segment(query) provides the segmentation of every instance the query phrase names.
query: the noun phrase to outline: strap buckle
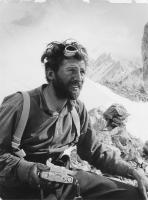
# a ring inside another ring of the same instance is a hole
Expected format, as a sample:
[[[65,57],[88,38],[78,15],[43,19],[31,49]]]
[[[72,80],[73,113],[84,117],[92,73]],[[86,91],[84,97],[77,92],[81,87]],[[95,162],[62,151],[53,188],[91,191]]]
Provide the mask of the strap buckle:
[[[19,157],[22,158],[26,156],[26,154],[24,150],[22,149],[19,150],[18,148],[16,151],[14,149],[14,154]]]

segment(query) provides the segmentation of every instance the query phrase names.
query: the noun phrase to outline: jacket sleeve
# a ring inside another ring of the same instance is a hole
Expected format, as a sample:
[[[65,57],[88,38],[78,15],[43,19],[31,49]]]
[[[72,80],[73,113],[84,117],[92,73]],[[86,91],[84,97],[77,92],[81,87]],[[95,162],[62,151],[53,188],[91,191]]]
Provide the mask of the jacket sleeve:
[[[22,96],[20,93],[16,93],[5,98],[0,108],[0,182],[1,184],[9,186],[9,185],[13,186],[19,184],[19,181],[17,177],[17,170],[18,165],[26,164],[26,161],[14,155],[13,155],[12,151],[11,142],[12,135],[13,135],[17,126],[22,110],[22,103],[23,101]]]
[[[99,141],[96,134],[93,130],[90,123],[88,114],[83,104],[83,109],[81,109],[81,118],[80,116],[81,124],[81,133],[77,146],[77,151],[81,159],[88,161],[90,164],[99,169],[103,172],[105,173],[114,174],[126,177],[129,177],[131,168],[128,164],[128,163],[121,159],[117,153],[108,146],[101,143]]]

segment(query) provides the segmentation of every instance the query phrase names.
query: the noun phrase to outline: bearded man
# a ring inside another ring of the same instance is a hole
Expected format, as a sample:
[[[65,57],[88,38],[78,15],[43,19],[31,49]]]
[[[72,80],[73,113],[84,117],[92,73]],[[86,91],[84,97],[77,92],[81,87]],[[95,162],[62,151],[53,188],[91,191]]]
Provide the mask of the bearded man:
[[[86,49],[76,41],[67,40],[63,42],[52,42],[48,44],[46,49],[41,58],[41,62],[44,64],[47,83],[36,89],[28,91],[30,98],[30,110],[28,120],[24,130],[20,145],[26,155],[18,156],[12,147],[12,139],[23,109],[23,99],[22,94],[18,93],[13,94],[5,98],[0,109],[0,175],[1,199],[47,199],[51,200],[55,199],[62,200],[80,199],[95,200],[123,200],[127,199],[134,200],[138,200],[147,199],[148,181],[143,172],[133,169],[113,151],[99,142],[95,134],[92,130],[87,111],[83,103],[78,99],[85,77],[88,64],[88,55]],[[80,157],[104,172],[132,178],[137,180],[138,184],[138,188],[107,178],[103,176],[81,170],[75,170],[71,172],[71,176],[76,180],[74,184],[60,183],[60,181],[50,181],[45,179],[40,175],[44,172],[50,172],[51,167],[47,166],[47,161],[60,166],[69,166],[68,159],[62,159],[61,155],[64,150],[74,145],[77,145],[77,152]],[[80,135],[78,132],[73,115],[73,109],[75,109],[78,115],[80,124]]]

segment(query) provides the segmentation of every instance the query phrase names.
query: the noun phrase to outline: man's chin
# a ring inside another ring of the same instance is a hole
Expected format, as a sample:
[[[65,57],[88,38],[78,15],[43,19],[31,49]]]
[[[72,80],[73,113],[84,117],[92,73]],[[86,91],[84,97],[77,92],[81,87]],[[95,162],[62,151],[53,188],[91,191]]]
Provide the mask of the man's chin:
[[[77,100],[80,94],[80,92],[75,93],[77,92],[72,92],[74,93],[70,93],[69,98],[71,100]]]

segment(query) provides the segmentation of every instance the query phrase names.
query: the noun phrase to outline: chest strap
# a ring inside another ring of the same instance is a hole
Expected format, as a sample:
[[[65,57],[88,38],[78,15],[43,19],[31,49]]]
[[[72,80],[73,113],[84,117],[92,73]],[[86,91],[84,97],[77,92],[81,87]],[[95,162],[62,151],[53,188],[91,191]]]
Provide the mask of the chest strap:
[[[27,123],[28,117],[29,119],[30,105],[30,97],[28,93],[26,92],[19,92],[22,94],[23,98],[23,107],[20,119],[19,120],[17,127],[12,139],[11,145],[15,154],[16,155],[20,157],[25,157],[26,155],[26,154],[23,149],[20,149],[21,140]],[[74,106],[71,112],[72,118],[76,129],[77,135],[75,139],[75,142],[76,144],[80,135],[80,118],[78,113],[75,107]]]
[[[26,154],[25,153],[23,149],[20,149],[21,140],[23,135],[29,115],[30,109],[30,97],[28,93],[26,92],[19,92],[22,94],[23,98],[23,107],[20,119],[19,120],[16,130],[13,136],[11,144],[14,152],[15,154],[16,155],[20,157],[25,157]]]
[[[75,141],[77,144],[80,134],[80,118],[78,113],[75,107],[73,107],[73,109],[71,111],[72,118],[76,129],[77,135]]]

